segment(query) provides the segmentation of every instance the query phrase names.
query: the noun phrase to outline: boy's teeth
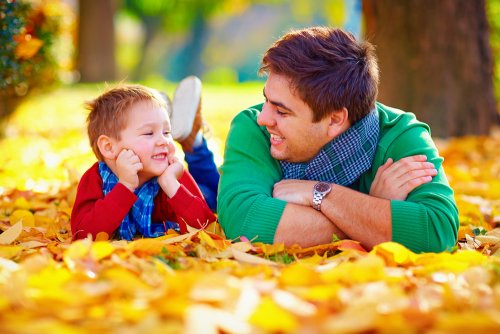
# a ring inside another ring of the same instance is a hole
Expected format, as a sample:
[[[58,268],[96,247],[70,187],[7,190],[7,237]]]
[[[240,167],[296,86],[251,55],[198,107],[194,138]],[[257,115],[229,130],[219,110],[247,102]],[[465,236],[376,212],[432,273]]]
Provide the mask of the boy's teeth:
[[[283,137],[272,134],[271,133],[271,138],[275,140],[282,140],[283,138]]]

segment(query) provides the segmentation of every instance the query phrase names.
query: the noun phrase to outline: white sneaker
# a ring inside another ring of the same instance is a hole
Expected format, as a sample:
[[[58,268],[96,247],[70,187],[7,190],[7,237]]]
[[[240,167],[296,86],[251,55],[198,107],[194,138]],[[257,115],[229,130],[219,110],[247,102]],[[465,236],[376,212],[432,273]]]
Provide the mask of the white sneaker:
[[[175,91],[172,104],[171,125],[173,138],[178,141],[182,141],[188,137],[192,132],[196,114],[199,112],[201,100],[201,89],[202,87],[200,79],[195,76],[190,76],[185,78],[180,82]]]
[[[171,119],[172,115],[173,108],[172,106],[172,102],[171,100],[166,93],[162,92],[163,91],[156,90],[161,97],[165,102],[167,107],[167,112],[170,119]]]

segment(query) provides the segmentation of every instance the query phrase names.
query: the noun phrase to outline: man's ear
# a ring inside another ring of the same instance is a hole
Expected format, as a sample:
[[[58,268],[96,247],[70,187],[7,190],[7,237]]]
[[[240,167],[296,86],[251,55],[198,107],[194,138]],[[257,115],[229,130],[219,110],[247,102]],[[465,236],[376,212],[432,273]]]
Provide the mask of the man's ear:
[[[105,159],[113,160],[116,158],[117,154],[116,149],[117,151],[116,142],[113,138],[112,138],[105,135],[100,135],[97,141],[97,144],[100,152]]]
[[[348,118],[348,109],[344,107],[341,109],[333,112],[329,117],[329,121],[330,121],[328,129],[328,135],[334,138],[338,136],[342,133],[346,131],[350,126],[350,122]]]

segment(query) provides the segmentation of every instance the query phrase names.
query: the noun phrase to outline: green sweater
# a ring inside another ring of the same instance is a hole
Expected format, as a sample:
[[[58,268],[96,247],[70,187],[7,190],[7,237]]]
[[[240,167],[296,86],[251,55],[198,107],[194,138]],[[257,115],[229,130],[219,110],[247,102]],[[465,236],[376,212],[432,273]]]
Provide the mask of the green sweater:
[[[439,252],[453,247],[456,243],[459,220],[453,192],[449,185],[442,166],[443,159],[439,155],[430,135],[429,127],[416,119],[414,115],[377,103],[376,107],[379,115],[380,129],[380,138],[372,167],[350,188],[368,194],[378,168],[390,157],[395,161],[411,155],[425,154],[439,172],[431,182],[418,187],[410,193],[405,201],[391,200],[392,233],[393,241],[398,242],[416,252]],[[270,155],[270,136],[265,127],[258,126],[257,119],[263,104],[245,110],[238,114],[232,122],[226,143],[224,162],[221,168],[218,201],[218,214],[219,220],[228,238],[235,238],[242,236],[266,243],[273,243],[275,232],[287,202],[272,197],[273,185],[283,178],[279,162]]]

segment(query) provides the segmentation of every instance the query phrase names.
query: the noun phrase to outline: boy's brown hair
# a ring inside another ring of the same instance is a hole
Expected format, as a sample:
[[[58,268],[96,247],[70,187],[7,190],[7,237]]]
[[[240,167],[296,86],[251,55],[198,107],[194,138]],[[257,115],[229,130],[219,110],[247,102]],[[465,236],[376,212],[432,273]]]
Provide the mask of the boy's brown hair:
[[[120,140],[120,133],[124,128],[126,123],[128,110],[134,104],[140,101],[149,101],[155,105],[164,108],[166,111],[167,106],[165,102],[161,97],[158,92],[154,90],[141,85],[120,85],[110,89],[95,99],[85,103],[85,107],[90,111],[87,118],[87,131],[91,147],[98,160],[103,161],[104,159],[98,147],[98,138],[103,135]]]

